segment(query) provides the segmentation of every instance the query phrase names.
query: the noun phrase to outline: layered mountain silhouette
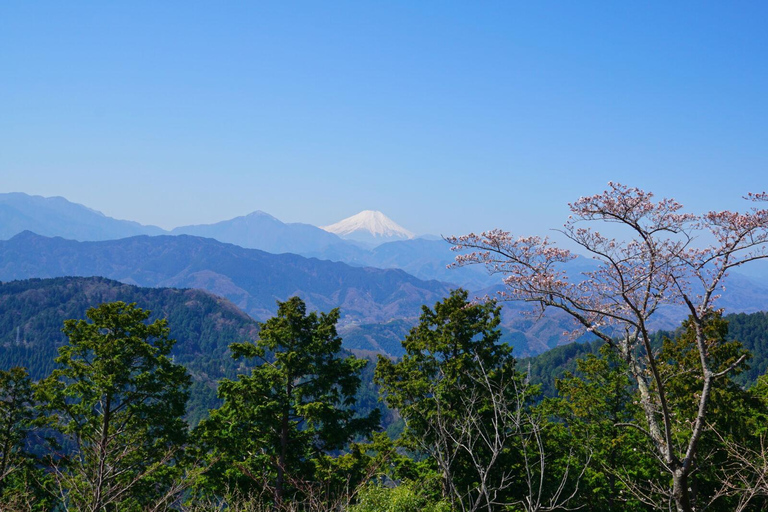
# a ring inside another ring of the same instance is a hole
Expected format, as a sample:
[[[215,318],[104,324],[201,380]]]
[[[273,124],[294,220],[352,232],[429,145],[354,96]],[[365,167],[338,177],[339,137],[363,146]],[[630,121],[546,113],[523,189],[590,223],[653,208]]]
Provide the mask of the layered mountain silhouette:
[[[284,223],[265,212],[257,211],[247,215],[212,224],[183,226],[171,230],[171,234],[184,234],[200,236],[238,245],[245,248],[259,249],[271,253],[293,253],[308,256],[321,256],[325,254],[337,254],[339,258],[354,260],[356,256],[366,252],[355,245],[350,244],[334,234],[309,224],[297,223]]]
[[[276,313],[276,301],[298,295],[306,301],[309,309],[327,311],[335,307],[342,308],[342,323],[372,323],[385,322],[395,318],[412,318],[418,316],[422,304],[432,304],[447,294],[450,286],[444,283],[420,280],[401,270],[355,267],[340,263],[288,254],[277,255],[189,235],[151,237],[143,236],[100,242],[82,242],[41,236],[27,231],[0,243],[0,280],[73,276],[101,276],[138,286],[200,288],[227,298],[256,319],[263,320]]]
[[[81,241],[98,241],[118,239],[138,235],[185,234],[206,237],[252,249],[258,249],[275,254],[290,253],[353,265],[383,268],[400,268],[424,280],[435,279],[471,289],[484,288],[499,281],[479,267],[449,270],[445,267],[455,259],[449,244],[440,239],[414,238],[411,232],[399,226],[379,212],[364,212],[337,223],[370,242],[366,245],[352,239],[345,239],[333,233],[309,224],[283,222],[265,212],[257,211],[247,215],[211,224],[181,226],[169,232],[155,226],[146,226],[135,222],[113,219],[93,210],[60,197],[46,198],[19,193],[0,194],[0,240],[6,240],[26,230],[42,235]],[[366,227],[370,230],[368,235],[363,231]]]
[[[492,296],[501,288],[499,275],[489,275],[481,265],[448,270],[455,256],[448,243],[440,239],[415,238],[386,242],[367,248],[309,224],[284,223],[263,211],[213,224],[176,228],[173,236],[124,236],[140,233],[152,234],[165,233],[160,228],[112,219],[86,207],[58,198],[44,198],[22,194],[0,194],[0,238],[13,238],[0,244],[0,280],[73,275],[109,277],[125,283],[154,287],[189,287],[203,289],[227,298],[256,319],[263,320],[275,313],[275,302],[297,294],[306,300],[310,308],[324,311],[340,306],[343,314],[340,330],[353,348],[398,354],[400,339],[415,322],[422,304],[431,305],[446,295],[450,288],[464,286],[476,296]],[[503,311],[504,337],[515,346],[518,355],[538,353],[568,341],[562,334],[571,327],[567,317],[553,313],[537,321],[520,313],[525,306],[508,302]],[[754,312],[768,309],[768,262],[761,261],[747,267],[748,276],[733,271],[719,304],[729,312]],[[654,328],[674,329],[686,315],[682,309],[667,308],[658,312]],[[589,259],[580,258],[570,264],[575,276],[594,265]],[[18,233],[21,228],[49,234]]]
[[[60,236],[66,238],[80,240],[105,240],[121,238],[142,234],[157,235],[165,231],[158,227],[142,225],[136,222],[115,219],[79,204],[73,203],[61,197],[51,197],[33,196],[22,193],[2,193],[0,197],[0,239],[7,239],[23,231],[28,230],[46,236]]]

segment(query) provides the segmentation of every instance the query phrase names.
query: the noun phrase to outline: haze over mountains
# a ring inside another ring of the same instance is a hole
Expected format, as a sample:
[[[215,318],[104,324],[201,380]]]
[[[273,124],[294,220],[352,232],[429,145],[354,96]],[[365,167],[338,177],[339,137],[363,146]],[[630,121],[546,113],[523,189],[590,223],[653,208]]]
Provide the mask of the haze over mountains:
[[[500,276],[489,276],[481,266],[447,270],[455,255],[446,241],[421,238],[406,238],[367,247],[310,224],[284,223],[263,211],[213,224],[180,227],[168,232],[153,226],[113,219],[86,207],[58,198],[44,198],[19,194],[0,194],[0,238],[10,239],[0,243],[0,280],[73,276],[101,276],[138,286],[199,288],[227,298],[258,321],[274,315],[277,301],[299,294],[311,309],[325,311],[340,306],[343,315],[340,330],[348,347],[394,354],[401,349],[399,342],[415,322],[423,304],[431,305],[460,285],[472,291],[476,296],[493,295],[500,287]],[[566,318],[551,313],[539,321],[519,314],[526,306],[509,302],[503,309],[504,334],[520,355],[538,353],[568,341],[562,334],[571,327]],[[768,309],[768,282],[756,267],[750,277],[734,274],[719,304],[731,312],[751,312]],[[408,232],[377,212],[369,211],[341,222],[336,228],[344,237],[360,229],[371,228],[371,236],[406,237]],[[685,313],[671,309],[658,313],[655,328],[674,329]],[[572,264],[575,273],[591,268],[591,260],[582,257]]]
[[[351,258],[363,251],[347,243],[338,236],[308,224],[296,223],[284,223],[265,212],[256,211],[247,215],[212,224],[182,226],[169,231],[172,235],[185,234],[212,238],[222,242],[231,243],[247,248],[258,249],[277,254],[282,253],[291,253],[314,256],[336,251]]]
[[[360,230],[367,226],[373,229],[368,244],[342,237],[313,225],[301,223],[285,223],[262,211],[212,224],[183,226],[167,231],[155,226],[145,226],[135,222],[112,219],[99,212],[61,198],[46,198],[19,193],[0,194],[0,220],[3,228],[0,232],[0,239],[7,239],[26,230],[46,236],[56,236],[79,241],[97,241],[118,239],[137,235],[186,234],[206,237],[252,249],[257,249],[276,254],[291,253],[354,265],[382,268],[400,268],[417,277],[426,280],[435,279],[471,289],[480,289],[497,283],[499,278],[488,276],[484,269],[477,267],[449,270],[445,267],[455,259],[449,245],[441,239],[409,238],[414,234],[399,226],[379,212],[364,212],[338,223],[348,227],[357,226],[349,232],[355,237],[365,239]]]
[[[50,197],[32,196],[22,193],[2,193],[0,197],[0,239],[8,239],[21,232],[27,230],[46,236],[60,236],[64,238],[80,240],[104,240],[120,238],[142,234],[153,235],[163,234],[164,230],[158,227],[142,225],[136,222],[115,219],[82,205],[70,202],[61,197]]]
[[[276,309],[275,301],[298,295],[304,299],[308,308],[326,311],[335,307],[342,307],[342,323],[358,322],[363,323],[385,322],[391,319],[418,316],[421,304],[431,304],[443,297],[449,290],[449,285],[435,281],[422,281],[401,270],[354,267],[341,263],[301,257],[293,254],[278,255],[219,242],[213,239],[183,235],[141,236],[98,242],[85,242],[45,237],[27,231],[0,243],[0,280],[73,276],[101,276],[135,285],[157,287],[200,288],[225,297],[256,319],[264,320],[273,315]]]

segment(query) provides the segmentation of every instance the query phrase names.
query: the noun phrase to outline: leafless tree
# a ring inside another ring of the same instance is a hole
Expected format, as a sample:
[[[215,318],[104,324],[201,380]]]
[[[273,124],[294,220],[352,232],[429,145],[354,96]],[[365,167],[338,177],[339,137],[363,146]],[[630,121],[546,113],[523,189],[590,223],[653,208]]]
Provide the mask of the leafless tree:
[[[720,493],[724,495],[735,496],[738,500],[735,505],[734,512],[739,512],[755,509],[755,504],[760,497],[764,506],[768,497],[768,440],[765,435],[760,435],[753,447],[744,446],[733,442],[719,435],[721,442],[728,454],[730,462],[723,470],[724,476]]]
[[[546,418],[531,407],[531,398],[534,392],[527,379],[521,379],[519,374],[505,376],[491,375],[478,357],[476,361],[478,371],[459,392],[459,402],[450,404],[450,409],[460,414],[442,414],[449,404],[437,404],[433,427],[437,443],[423,444],[422,449],[433,456],[447,473],[456,506],[462,511],[471,512],[482,510],[492,511],[511,506],[521,507],[527,512],[539,512],[569,509],[568,505],[578,492],[578,484],[589,462],[589,458],[577,462],[579,469],[572,474],[572,453],[568,454],[562,472],[558,475],[552,466],[553,456],[545,442]],[[458,457],[469,461],[476,475],[477,486],[468,490],[463,490],[456,486],[449,471]],[[517,500],[509,501],[508,489],[521,483],[519,469],[504,466],[504,454],[510,450],[518,453],[524,470],[522,495]]]
[[[121,465],[121,461],[132,461],[138,448],[131,445],[123,445],[118,447],[119,452],[109,451],[109,457],[99,455],[105,447],[94,444],[89,446],[91,453],[82,450],[74,457],[62,457],[51,463],[50,470],[62,504],[84,512],[99,512],[123,500],[137,485],[146,480],[154,473],[161,469],[172,460],[176,450],[169,450],[158,461],[136,473],[128,481],[122,477],[135,469],[137,462]],[[157,502],[158,507],[168,502],[172,495],[166,495]],[[94,465],[91,457],[97,457],[104,463]],[[99,489],[99,494],[91,492],[91,489]],[[162,508],[154,508],[151,510],[162,510]],[[106,449],[112,448],[108,444]]]

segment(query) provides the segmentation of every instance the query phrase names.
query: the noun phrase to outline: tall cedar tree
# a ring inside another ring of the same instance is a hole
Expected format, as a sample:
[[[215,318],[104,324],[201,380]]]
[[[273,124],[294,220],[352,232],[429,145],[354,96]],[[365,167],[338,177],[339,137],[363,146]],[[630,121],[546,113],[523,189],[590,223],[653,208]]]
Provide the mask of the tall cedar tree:
[[[470,304],[466,290],[458,290],[431,309],[424,306],[420,321],[403,342],[406,353],[398,363],[379,356],[374,380],[381,386],[386,404],[399,410],[406,423],[402,441],[410,449],[427,453],[434,459],[443,478],[443,496],[464,508],[492,507],[494,503],[507,500],[506,490],[513,486],[511,468],[515,466],[514,455],[517,434],[507,420],[530,400],[520,392],[527,388],[516,370],[511,347],[500,342],[500,308],[494,303]]]
[[[658,466],[651,441],[642,427],[642,411],[638,403],[638,395],[627,376],[624,362],[606,344],[600,351],[600,356],[590,355],[578,362],[578,377],[568,374],[556,383],[561,398],[559,416],[570,426],[576,445],[592,451],[592,466],[587,473],[586,483],[593,491],[584,502],[585,510],[597,511],[622,509],[629,511],[668,508],[671,496],[664,496],[669,477]],[[754,421],[765,408],[751,392],[743,390],[729,375],[717,380],[712,389],[708,415],[710,423],[702,434],[694,471],[689,480],[692,504],[699,510],[739,510],[739,503],[747,498],[754,510],[765,509],[764,499],[747,496],[743,488],[736,489],[736,474],[746,475],[743,465],[727,447],[737,447],[743,453],[760,448]],[[695,344],[696,329],[689,318],[675,337],[661,339],[657,354],[659,370],[667,387],[675,442],[684,445],[697,413],[697,403],[691,399],[703,380]],[[746,366],[742,357],[745,353],[738,341],[727,341],[728,325],[719,312],[710,311],[705,315],[703,328],[708,341],[708,355],[712,369],[720,371],[742,360],[732,371],[735,376]]]
[[[6,477],[12,474],[27,457],[24,448],[24,442],[27,436],[33,416],[32,384],[28,374],[24,368],[15,367],[7,371],[0,371],[0,494],[7,483]]]
[[[568,426],[571,437],[566,442],[572,445],[574,449],[589,452],[591,456],[591,464],[586,469],[583,481],[584,487],[590,491],[581,494],[578,501],[586,512],[608,512],[615,510],[630,512],[650,511],[654,509],[638,498],[631,485],[641,485],[648,492],[647,485],[663,479],[664,475],[657,470],[652,452],[649,457],[647,441],[639,430],[626,426],[635,423],[640,412],[633,389],[625,371],[623,361],[605,344],[597,354],[587,354],[584,358],[576,360],[577,374],[567,373],[555,383],[560,398],[548,400],[546,404],[563,424]]]
[[[259,339],[254,343],[237,343],[231,345],[234,357],[258,358],[261,362],[249,375],[241,375],[237,381],[223,380],[219,386],[219,395],[225,402],[199,429],[203,438],[215,446],[220,458],[217,465],[224,473],[213,468],[208,478],[210,483],[220,475],[224,478],[218,483],[240,486],[247,491],[273,493],[275,502],[280,503],[294,498],[300,491],[298,483],[311,485],[315,476],[313,460],[322,454],[341,449],[356,436],[369,433],[379,425],[379,411],[375,410],[366,417],[355,417],[354,406],[356,393],[360,384],[360,373],[368,361],[353,356],[341,357],[341,339],[335,331],[340,312],[337,308],[326,314],[306,313],[306,305],[300,298],[294,297],[285,302],[278,302],[278,314],[261,325]]]
[[[7,511],[20,510],[35,511],[50,510],[51,506],[49,495],[45,488],[47,477],[32,450],[42,451],[45,443],[35,437],[34,421],[37,414],[33,397],[33,384],[25,368],[14,367],[7,371],[0,371],[0,510]]]
[[[38,397],[49,415],[50,424],[64,436],[63,457],[54,462],[55,476],[65,504],[70,510],[89,511],[116,510],[140,510],[146,505],[155,504],[166,491],[172,461],[185,441],[186,425],[183,418],[190,379],[184,367],[174,364],[169,356],[174,343],[164,320],[145,323],[151,313],[130,304],[115,302],[89,309],[86,314],[89,320],[66,320],[63,331],[69,338],[69,344],[61,347],[56,361],[60,367],[38,385]]]

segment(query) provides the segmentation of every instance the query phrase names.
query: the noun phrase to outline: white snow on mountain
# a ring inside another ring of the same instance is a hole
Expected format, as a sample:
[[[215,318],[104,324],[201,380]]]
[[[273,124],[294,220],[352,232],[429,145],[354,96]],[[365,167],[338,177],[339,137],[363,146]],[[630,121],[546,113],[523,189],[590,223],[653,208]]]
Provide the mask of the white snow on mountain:
[[[415,234],[399,225],[379,211],[366,210],[329,226],[321,226],[322,229],[340,236],[341,238],[363,242],[383,243],[388,241],[410,239],[414,238]]]

